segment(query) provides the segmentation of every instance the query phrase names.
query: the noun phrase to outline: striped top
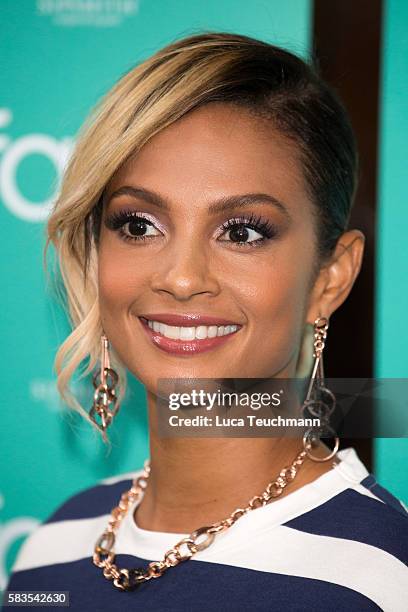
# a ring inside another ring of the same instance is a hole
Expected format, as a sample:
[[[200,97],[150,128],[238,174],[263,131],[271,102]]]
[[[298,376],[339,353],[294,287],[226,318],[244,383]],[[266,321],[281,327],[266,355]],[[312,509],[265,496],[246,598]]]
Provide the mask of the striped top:
[[[408,509],[385,489],[369,474],[352,447],[338,453],[341,463],[312,482],[271,503],[246,513],[228,530],[217,535],[212,545],[196,554],[189,560],[169,569],[159,578],[148,581],[134,591],[121,591],[102,575],[102,570],[93,564],[92,557],[95,542],[105,529],[112,508],[117,505],[121,494],[131,486],[133,480],[142,470],[105,479],[71,497],[27,538],[20,549],[6,590],[59,590],[70,591],[70,612],[141,610],[145,612],[279,611],[349,611],[381,610],[396,612],[408,611]],[[116,562],[119,567],[145,567],[147,562],[162,559],[164,553],[187,534],[157,532],[141,529],[134,522],[132,515],[138,501],[134,501],[120,526],[115,544]]]

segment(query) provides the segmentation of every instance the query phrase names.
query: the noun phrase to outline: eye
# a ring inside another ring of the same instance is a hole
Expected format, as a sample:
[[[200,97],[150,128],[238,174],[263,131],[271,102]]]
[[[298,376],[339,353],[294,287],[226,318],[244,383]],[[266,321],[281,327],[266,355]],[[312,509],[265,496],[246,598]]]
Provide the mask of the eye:
[[[121,228],[121,233],[131,239],[138,239],[161,234],[159,233],[151,222],[143,218],[135,218],[125,224]]]
[[[142,214],[135,211],[128,211],[120,211],[109,216],[105,221],[106,227],[114,231],[118,231],[121,238],[126,241],[136,241],[150,239],[163,234],[155,226],[153,222]]]
[[[223,231],[218,239],[223,242],[228,242],[233,243],[238,246],[256,246],[276,236],[277,232],[277,228],[268,221],[250,214],[249,218],[237,218],[229,219],[221,228]]]
[[[225,240],[229,240],[233,242],[251,242],[260,238],[262,239],[263,235],[252,228],[248,228],[245,224],[237,224],[236,226],[228,230],[224,235],[229,235],[229,239],[222,239]]]

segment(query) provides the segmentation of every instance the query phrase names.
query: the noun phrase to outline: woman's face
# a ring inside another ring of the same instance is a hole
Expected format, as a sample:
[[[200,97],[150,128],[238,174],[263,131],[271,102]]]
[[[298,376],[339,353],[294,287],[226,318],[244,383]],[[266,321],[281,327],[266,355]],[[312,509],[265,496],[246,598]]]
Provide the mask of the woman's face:
[[[304,323],[318,316],[318,305],[312,303],[310,286],[316,254],[316,239],[312,204],[308,197],[300,163],[297,159],[295,146],[261,120],[240,109],[224,104],[213,103],[192,112],[154,136],[134,159],[129,160],[113,177],[106,189],[99,247],[99,286],[101,319],[105,333],[126,367],[154,394],[158,378],[294,377]],[[226,328],[227,323],[237,327]]]

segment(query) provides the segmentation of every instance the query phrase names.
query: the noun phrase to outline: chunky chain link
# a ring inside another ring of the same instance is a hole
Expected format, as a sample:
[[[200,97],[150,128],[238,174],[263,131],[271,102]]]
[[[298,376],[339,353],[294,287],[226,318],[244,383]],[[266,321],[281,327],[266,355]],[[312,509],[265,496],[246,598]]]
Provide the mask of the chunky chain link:
[[[97,426],[102,433],[105,443],[107,440],[106,431],[119,410],[118,399],[116,395],[116,387],[118,383],[118,375],[115,370],[111,368],[108,347],[108,340],[104,333],[101,337],[101,370],[94,373],[92,380],[94,388],[93,404],[89,414],[90,418]]]
[[[280,496],[288,484],[294,480],[307,455],[306,450],[302,450],[295,458],[290,466],[284,467],[280,472],[278,477],[267,485],[262,494],[253,496],[245,507],[235,509],[228,517],[209,526],[200,527],[178,542],[165,553],[162,560],[150,562],[146,568],[118,568],[114,562],[116,554],[112,551],[115,543],[115,535],[123,518],[134,501],[140,498],[146,488],[150,470],[150,459],[145,460],[142,474],[135,478],[130,489],[122,494],[119,505],[112,509],[107,529],[98,539],[95,545],[93,557],[94,564],[103,569],[103,574],[107,579],[112,580],[114,585],[121,590],[133,590],[148,580],[162,576],[166,570],[188,560],[196,553],[208,547],[213,542],[216,535],[228,529],[240,518],[249,511],[265,505]]]

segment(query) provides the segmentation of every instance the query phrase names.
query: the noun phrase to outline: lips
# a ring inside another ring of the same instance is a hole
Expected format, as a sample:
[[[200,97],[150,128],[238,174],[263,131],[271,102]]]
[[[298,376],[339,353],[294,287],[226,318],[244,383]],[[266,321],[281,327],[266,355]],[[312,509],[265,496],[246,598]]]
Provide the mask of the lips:
[[[229,320],[205,315],[191,314],[179,315],[159,313],[152,315],[141,315],[138,317],[146,334],[156,347],[168,353],[179,355],[189,356],[216,348],[235,336],[242,326]],[[164,326],[173,326],[173,329],[180,328],[185,328],[186,332],[194,328],[203,330],[205,325],[210,329],[215,330],[219,330],[221,334],[225,333],[225,335],[217,335],[211,334],[212,337],[197,337],[188,340],[179,338],[175,339],[168,337],[168,329]],[[162,335],[157,327],[160,323],[160,328],[165,327],[165,331],[166,335]],[[152,322],[155,322],[154,329],[152,327]]]

